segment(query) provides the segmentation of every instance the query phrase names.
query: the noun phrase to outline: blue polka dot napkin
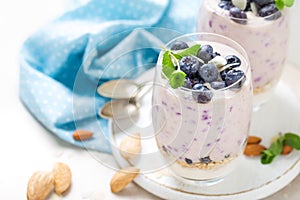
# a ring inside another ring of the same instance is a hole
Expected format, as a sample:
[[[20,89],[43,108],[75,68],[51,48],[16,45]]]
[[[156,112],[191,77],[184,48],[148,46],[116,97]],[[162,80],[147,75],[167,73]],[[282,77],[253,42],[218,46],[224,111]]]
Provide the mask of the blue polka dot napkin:
[[[91,0],[72,10],[68,10],[61,16],[41,28],[27,39],[20,51],[20,98],[31,114],[46,128],[62,140],[77,146],[104,152],[111,152],[108,136],[109,129],[107,120],[102,118],[97,115],[99,108],[110,99],[102,97],[96,93],[96,89],[99,84],[112,79],[123,78],[134,78],[146,70],[154,66],[161,46],[168,41],[182,33],[194,32],[196,28],[196,20],[200,1],[190,0],[182,1],[176,0]],[[84,129],[94,132],[93,138],[84,142],[73,140],[72,133],[77,129]]]

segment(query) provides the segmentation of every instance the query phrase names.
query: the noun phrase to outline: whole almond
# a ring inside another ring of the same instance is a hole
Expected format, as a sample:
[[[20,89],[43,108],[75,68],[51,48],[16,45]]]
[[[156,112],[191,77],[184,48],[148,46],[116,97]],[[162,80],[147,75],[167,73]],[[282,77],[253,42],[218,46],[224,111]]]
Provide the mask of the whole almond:
[[[115,193],[116,193],[122,190],[130,183],[131,183],[138,174],[140,170],[134,167],[129,167],[122,169],[116,172],[114,176],[112,178],[110,182],[110,187],[112,192]]]
[[[287,145],[284,145],[281,153],[282,155],[286,155],[290,153],[293,149],[293,148]]]
[[[120,153],[125,159],[130,159],[136,156],[140,153],[141,149],[141,143],[140,134],[138,133],[134,136],[126,136],[121,142],[119,147]]]
[[[259,156],[262,152],[262,151],[266,150],[266,147],[262,146],[264,145],[256,144],[248,144],[250,145],[246,145],[244,152],[245,155],[248,156]]]
[[[67,165],[63,163],[59,162],[55,164],[53,169],[54,185],[54,189],[56,194],[61,195],[69,188],[71,184],[72,174],[70,169],[68,165]]]
[[[27,199],[30,200],[42,200],[46,199],[48,195],[49,195],[53,188],[53,176],[51,172],[42,171],[38,171],[34,173],[29,180],[27,188]]]
[[[247,144],[259,144],[260,143],[262,139],[260,137],[256,136],[249,136],[247,142]]]
[[[73,137],[74,139],[78,141],[81,141],[90,139],[93,135],[94,134],[90,131],[86,130],[76,130],[75,132],[74,130]]]

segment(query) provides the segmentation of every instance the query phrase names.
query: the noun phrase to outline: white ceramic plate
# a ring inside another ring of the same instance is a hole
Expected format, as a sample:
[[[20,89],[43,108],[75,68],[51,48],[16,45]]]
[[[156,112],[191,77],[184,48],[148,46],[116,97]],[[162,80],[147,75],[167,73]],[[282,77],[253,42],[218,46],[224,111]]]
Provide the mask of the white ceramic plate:
[[[205,185],[199,182],[184,181],[174,176],[164,164],[158,152],[153,134],[153,129],[151,121],[151,95],[149,92],[141,102],[141,107],[137,116],[127,119],[110,121],[111,138],[113,149],[113,154],[116,160],[121,167],[125,167],[129,165],[134,165],[140,168],[142,173],[134,181],[143,188],[153,194],[165,199],[187,199],[185,200],[202,199],[208,200],[215,199],[260,199],[268,196],[283,188],[295,178],[300,173],[300,154],[297,150],[286,156],[279,156],[269,165],[261,165],[259,158],[251,158],[243,156],[238,164],[237,169],[232,172],[221,181],[210,185]],[[293,132],[300,133],[300,99],[285,80],[281,80],[270,101],[263,106],[261,110],[253,114],[252,124],[250,134],[262,136],[262,144],[269,146],[272,137],[279,132]],[[117,147],[124,136],[128,134],[133,134],[137,132],[141,133],[142,137],[142,149],[141,156],[129,161],[124,160],[120,155]],[[151,79],[155,73],[153,69],[140,76],[138,81],[145,81]]]

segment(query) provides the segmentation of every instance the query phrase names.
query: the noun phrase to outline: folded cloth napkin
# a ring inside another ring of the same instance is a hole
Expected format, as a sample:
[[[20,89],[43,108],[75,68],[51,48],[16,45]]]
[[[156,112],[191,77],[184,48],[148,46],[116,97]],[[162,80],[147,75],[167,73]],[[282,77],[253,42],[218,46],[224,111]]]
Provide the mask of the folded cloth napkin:
[[[97,115],[98,109],[110,99],[102,97],[96,93],[96,89],[99,84],[112,79],[125,78],[134,78],[153,66],[158,56],[159,50],[163,44],[182,33],[194,32],[196,28],[196,19],[200,1],[190,0],[183,1],[175,0],[90,0],[79,6],[67,11],[62,15],[41,28],[26,40],[20,51],[20,99],[33,116],[45,127],[65,142],[78,146],[103,152],[111,152],[108,136],[108,121]],[[86,129],[95,133],[92,139],[84,142],[73,140],[72,133],[77,129]]]

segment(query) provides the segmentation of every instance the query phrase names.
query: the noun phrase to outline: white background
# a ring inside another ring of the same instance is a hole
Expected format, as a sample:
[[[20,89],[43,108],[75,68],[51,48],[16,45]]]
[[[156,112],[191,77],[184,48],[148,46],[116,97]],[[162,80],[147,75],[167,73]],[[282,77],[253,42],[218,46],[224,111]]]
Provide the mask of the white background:
[[[61,161],[69,164],[73,172],[73,181],[71,189],[63,199],[154,199],[155,197],[133,184],[117,195],[111,193],[109,187],[109,182],[114,172],[113,170],[104,166],[91,157],[89,153],[84,150],[73,147],[60,141],[42,127],[27,111],[20,102],[18,96],[18,82],[19,76],[18,53],[23,41],[38,28],[52,19],[60,13],[65,5],[60,1],[56,0],[48,1],[35,0],[19,1],[15,0],[5,1],[2,0],[0,8],[0,57],[1,61],[0,74],[0,90],[1,94],[0,99],[0,153],[1,157],[0,172],[0,199],[26,199],[26,190],[27,182],[33,172],[37,170],[50,170],[56,161]],[[291,22],[292,27],[289,56],[289,61],[300,65],[299,57],[300,43],[300,24],[299,20],[300,6],[300,2],[296,0],[296,6],[291,9],[292,13]],[[300,191],[300,186],[295,183],[267,199],[285,199],[293,200],[300,199],[295,190]],[[108,155],[103,155],[102,159],[116,166],[112,157]],[[60,199],[56,196],[52,195],[50,199]],[[296,181],[300,184],[299,176]]]

